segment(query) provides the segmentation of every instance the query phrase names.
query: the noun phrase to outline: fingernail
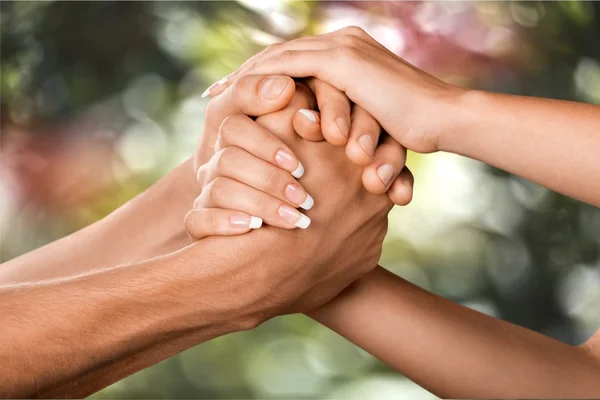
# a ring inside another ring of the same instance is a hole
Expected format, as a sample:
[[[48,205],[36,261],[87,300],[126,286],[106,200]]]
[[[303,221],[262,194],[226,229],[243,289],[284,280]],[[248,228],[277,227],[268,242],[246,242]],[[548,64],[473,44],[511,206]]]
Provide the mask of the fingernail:
[[[337,124],[343,136],[347,138],[349,133],[349,124],[347,120],[341,117],[338,117],[336,120],[336,124]]]
[[[311,209],[314,204],[314,200],[312,198],[303,188],[296,184],[287,184],[285,191],[285,195],[288,200],[293,203],[306,210]]]
[[[247,215],[243,214],[235,214],[230,216],[229,221],[231,226],[236,227],[245,227],[252,229],[256,229],[261,227],[263,222],[261,218]]]
[[[283,168],[288,171],[292,171],[291,173],[295,178],[299,178],[304,174],[304,169],[301,163],[291,154],[285,150],[278,150],[275,156],[275,160],[277,164]]]
[[[278,212],[281,219],[286,222],[302,229],[306,229],[310,225],[311,221],[309,217],[301,213],[295,209],[285,205],[279,206]]]
[[[289,83],[289,79],[282,77],[270,77],[265,80],[262,84],[260,90],[261,95],[266,98],[273,100],[278,98],[282,93]]]
[[[306,117],[309,121],[313,123],[317,123],[317,120],[315,114],[309,110],[305,109],[300,109],[299,112]]]
[[[395,173],[394,168],[391,164],[384,164],[377,168],[377,173],[379,177],[385,186],[387,187],[391,180],[394,174]]]
[[[368,135],[362,135],[358,138],[357,142],[363,149],[368,156],[371,157],[373,156],[374,150],[375,145],[373,139]]]
[[[211,85],[202,93],[201,98],[204,98],[208,96],[214,89],[223,84],[227,82],[227,77],[225,77],[220,80],[216,82]]]
[[[250,220],[249,227],[251,229],[257,229],[261,227],[263,222],[263,220],[262,219],[258,217],[252,216]]]
[[[294,177],[298,179],[303,176],[304,172],[304,168],[301,162],[298,162],[298,164],[297,168],[290,174]]]

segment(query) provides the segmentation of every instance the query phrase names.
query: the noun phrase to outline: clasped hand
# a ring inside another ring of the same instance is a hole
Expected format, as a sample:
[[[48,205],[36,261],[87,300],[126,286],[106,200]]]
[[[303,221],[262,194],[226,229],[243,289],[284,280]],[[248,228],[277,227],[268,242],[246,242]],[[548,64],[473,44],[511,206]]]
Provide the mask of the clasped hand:
[[[398,143],[384,136],[381,144],[371,157],[355,148],[334,146],[323,139],[321,114],[314,109],[320,97],[315,98],[309,86],[286,77],[247,75],[210,101],[206,114],[205,131],[201,138],[195,157],[196,175],[202,190],[184,221],[188,234],[198,240],[220,240],[211,236],[232,236],[252,232],[237,240],[255,243],[259,248],[267,243],[271,258],[277,257],[279,262],[269,266],[263,262],[242,274],[247,280],[244,285],[265,301],[257,301],[258,307],[247,317],[256,322],[262,322],[263,317],[292,312],[306,312],[327,302],[352,282],[377,266],[387,226],[387,214],[393,205],[391,198],[402,205],[410,201],[412,177],[403,164],[406,152]],[[354,107],[351,135],[368,134],[376,141],[381,132],[379,124],[362,109]],[[321,96],[320,102],[339,108],[337,90],[332,90],[329,102]],[[391,169],[386,184],[377,172],[383,164]],[[326,106],[320,110],[325,114],[333,112]],[[260,253],[262,249],[253,247],[252,253]],[[264,91],[275,89],[277,96]],[[255,121],[246,115],[258,116]]]

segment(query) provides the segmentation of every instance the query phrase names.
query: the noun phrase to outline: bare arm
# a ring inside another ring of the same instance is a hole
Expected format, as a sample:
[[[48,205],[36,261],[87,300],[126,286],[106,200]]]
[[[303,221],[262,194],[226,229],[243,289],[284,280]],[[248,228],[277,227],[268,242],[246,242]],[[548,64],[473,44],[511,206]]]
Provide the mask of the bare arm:
[[[361,185],[361,169],[347,163],[343,150],[324,143],[307,142],[296,136],[290,124],[295,109],[291,108],[252,121],[248,119],[248,129],[261,122],[286,139],[273,148],[273,157],[284,143],[310,166],[302,181],[320,203],[311,216],[314,222],[309,231],[275,229],[268,227],[243,235],[227,238],[208,238],[167,255],[132,264],[134,259],[155,256],[185,243],[183,215],[189,210],[195,189],[189,180],[189,162],[185,163],[152,188],[92,227],[5,264],[0,279],[0,317],[3,327],[0,337],[0,367],[5,372],[0,379],[0,394],[9,397],[79,397],[87,395],[132,373],[194,345],[229,332],[250,328],[275,315],[312,309],[331,299],[350,283],[376,265],[387,224],[386,214],[391,206],[388,196],[367,195]],[[227,187],[236,181],[222,177],[205,183],[201,196],[203,201],[216,206],[238,200]],[[322,179],[335,194],[323,193]],[[278,183],[293,182],[289,173]],[[279,218],[276,202],[271,219]],[[245,204],[233,204],[243,214]],[[344,215],[348,209],[357,210],[349,216]]]
[[[213,288],[220,277],[219,269],[229,268],[234,264],[248,268],[256,260],[243,254],[227,259],[217,256],[220,250],[198,242],[182,252],[146,262],[103,269],[73,277],[26,283],[0,285],[0,320],[3,324],[0,339],[0,364],[3,372],[0,378],[0,397],[84,397],[128,375],[196,344],[227,333],[247,328],[257,323],[240,315],[241,308],[229,308],[234,304]],[[192,252],[197,253],[193,263],[188,262]]]
[[[597,397],[600,393],[600,357],[598,339],[580,347],[572,347],[523,328],[473,311],[420,289],[380,268],[356,282],[329,303],[308,314],[323,323],[433,392],[445,397],[492,398]],[[266,216],[268,212],[257,207],[251,211],[253,215]],[[235,135],[236,145],[251,151],[250,147],[239,143],[241,135]],[[244,129],[244,137],[252,141],[252,132]],[[260,170],[256,169],[251,175],[260,177]],[[214,214],[211,220],[217,219],[220,215]],[[239,157],[230,163],[241,162]],[[204,214],[213,209],[212,204]]]
[[[600,207],[600,106],[573,102],[497,94],[486,92],[470,91],[464,93],[454,107],[453,118],[448,118],[449,125],[440,141],[440,149],[474,158],[590,204]]]
[[[154,185],[100,221],[59,240],[4,263],[0,267],[0,284],[34,281],[80,274],[99,268],[120,265],[144,260],[172,252],[192,243],[183,226],[183,220],[199,190],[193,171],[192,160],[188,160],[177,167]]]
[[[600,348],[592,346],[593,340],[581,347],[573,347],[524,328],[479,313],[423,290],[379,267],[356,282],[329,303],[308,315],[332,329],[388,364],[438,396],[454,398],[598,398],[600,394]]]

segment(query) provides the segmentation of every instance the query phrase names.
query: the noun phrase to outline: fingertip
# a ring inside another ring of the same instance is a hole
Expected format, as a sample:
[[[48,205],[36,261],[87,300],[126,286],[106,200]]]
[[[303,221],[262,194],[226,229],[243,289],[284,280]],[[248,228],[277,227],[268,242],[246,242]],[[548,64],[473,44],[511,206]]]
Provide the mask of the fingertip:
[[[349,130],[349,126],[346,120],[342,117],[338,117],[334,120],[327,120],[323,118],[321,125],[323,135],[327,141],[331,144],[335,146],[342,146],[346,144],[348,140]],[[338,120],[343,121],[341,123],[342,127],[348,127],[346,128],[341,128],[338,124]]]
[[[261,227],[263,223],[263,222],[262,218],[253,216],[252,215],[250,219],[249,226],[248,224],[249,229],[257,229]]]
[[[386,188],[377,174],[375,166],[369,164],[363,171],[362,179],[363,185],[367,191],[373,194],[381,194],[386,192]]]
[[[364,149],[360,144],[355,141],[349,141],[345,149],[347,158],[356,165],[362,166],[366,166],[372,161],[372,157],[368,155]]]
[[[407,205],[412,201],[414,192],[414,178],[411,172],[408,168],[403,168],[403,169],[395,180],[392,184],[389,190],[389,196],[392,201],[397,205],[403,206]]]
[[[314,111],[305,109],[302,109],[298,110],[298,113],[302,114],[308,121],[314,124],[316,124],[318,123],[318,119],[316,114]]]
[[[254,116],[262,116],[282,109],[289,104],[295,92],[295,84],[293,79],[287,76],[273,75],[244,75],[235,81],[228,92],[237,108],[243,114]]]
[[[299,109],[293,117],[292,122],[294,129],[299,136],[310,141],[322,141],[324,138],[321,131],[320,118],[319,113],[315,111],[306,109]]]
[[[298,179],[302,177],[304,174],[304,168],[301,162],[299,160],[298,165],[295,170],[291,172],[291,174],[294,178]]]
[[[225,77],[212,84],[202,93],[201,98],[205,98],[209,96],[212,98],[213,97],[221,93],[226,89],[228,85],[227,84],[229,79],[229,75]]]
[[[269,101],[282,102],[288,104],[295,91],[295,83],[293,79],[288,76],[279,75],[265,76],[261,80],[258,87],[258,92],[261,97]]]
[[[400,185],[395,185],[390,189],[388,193],[391,200],[394,204],[401,206],[405,206],[409,204],[412,200],[413,196],[413,192],[411,188],[410,188],[405,184],[398,184]]]

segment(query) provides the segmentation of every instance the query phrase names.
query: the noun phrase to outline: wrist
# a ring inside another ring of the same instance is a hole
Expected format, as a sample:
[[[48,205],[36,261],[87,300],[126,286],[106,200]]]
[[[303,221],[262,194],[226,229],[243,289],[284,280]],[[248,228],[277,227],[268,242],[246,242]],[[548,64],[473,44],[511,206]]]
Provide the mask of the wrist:
[[[181,250],[161,258],[170,258],[170,263],[176,267],[171,273],[176,277],[181,276],[186,277],[176,284],[179,292],[195,294],[189,300],[191,314],[187,315],[193,320],[200,316],[193,314],[199,309],[204,309],[205,317],[217,326],[225,326],[232,331],[243,331],[252,329],[274,316],[281,314],[282,304],[277,301],[279,284],[274,280],[273,267],[281,268],[281,260],[274,255],[282,248],[288,248],[292,245],[286,241],[280,231],[266,227],[243,235],[224,237],[213,236],[195,242]]]
[[[438,150],[463,155],[468,155],[471,137],[479,131],[479,121],[486,113],[489,93],[484,91],[465,89],[459,88],[449,99],[444,106],[443,117],[439,119],[439,133]]]

